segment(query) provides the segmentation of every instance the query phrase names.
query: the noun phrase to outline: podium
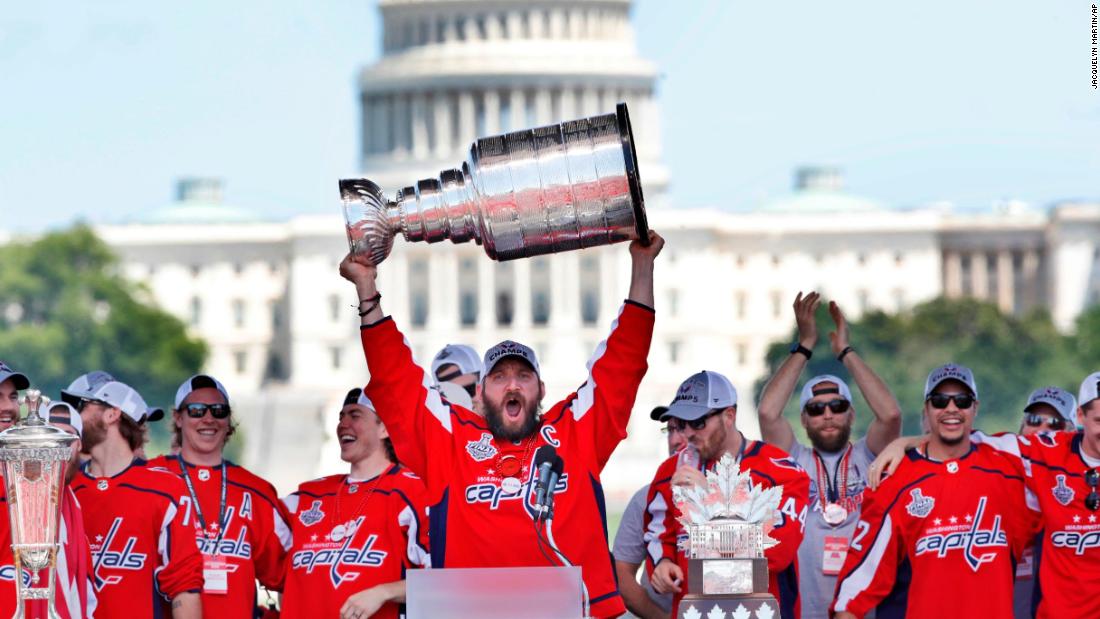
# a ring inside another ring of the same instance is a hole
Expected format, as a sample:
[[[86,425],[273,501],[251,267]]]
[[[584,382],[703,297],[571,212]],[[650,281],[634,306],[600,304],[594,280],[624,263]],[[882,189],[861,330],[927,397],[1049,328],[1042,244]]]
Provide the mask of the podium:
[[[407,619],[546,619],[582,619],[582,586],[580,567],[511,567],[507,568],[459,568],[410,570],[406,572],[406,615]]]

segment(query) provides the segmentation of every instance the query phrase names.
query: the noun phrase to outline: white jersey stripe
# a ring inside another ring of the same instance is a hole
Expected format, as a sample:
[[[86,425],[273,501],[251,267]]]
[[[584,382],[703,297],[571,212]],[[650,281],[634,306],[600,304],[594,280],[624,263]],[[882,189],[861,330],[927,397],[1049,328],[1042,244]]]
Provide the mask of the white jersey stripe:
[[[398,521],[400,525],[407,528],[407,556],[411,563],[418,566],[425,567],[430,564],[430,554],[423,549],[417,542],[419,532],[418,527],[419,522],[415,515],[414,511],[409,506],[405,506],[398,515]]]
[[[862,593],[871,585],[880,566],[885,552],[890,543],[893,532],[891,515],[886,514],[872,546],[857,569],[853,571],[842,581],[837,593],[835,610],[839,612],[847,610],[847,605],[856,597]],[[889,569],[894,569],[892,565]]]
[[[420,368],[423,374],[422,385],[426,393],[425,404],[427,408],[448,433],[452,432],[450,413],[450,408],[442,402],[439,391],[434,388],[434,381],[429,373]],[[403,338],[404,344],[411,354],[412,348],[408,338]]]
[[[652,502],[648,504],[646,508],[652,518],[650,523],[643,535],[643,540],[646,544],[647,552],[655,565],[663,556],[663,549],[661,537],[666,532],[665,521],[668,507],[662,494],[657,492]]]
[[[577,391],[577,396],[572,405],[572,411],[575,420],[580,420],[592,407],[594,403],[595,392],[597,385],[591,373],[593,367],[598,360],[605,354],[608,340],[604,339],[597,347],[587,364],[587,368],[589,372],[587,380]],[[613,335],[618,326],[619,319],[626,305],[620,307],[610,331]]]

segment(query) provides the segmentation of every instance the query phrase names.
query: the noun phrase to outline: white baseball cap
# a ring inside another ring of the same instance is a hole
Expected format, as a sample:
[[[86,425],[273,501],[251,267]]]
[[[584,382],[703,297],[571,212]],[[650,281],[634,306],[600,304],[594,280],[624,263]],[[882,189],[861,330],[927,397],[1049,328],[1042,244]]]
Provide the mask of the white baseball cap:
[[[377,412],[377,410],[370,399],[366,395],[364,390],[361,390],[357,398],[356,403],[369,409],[373,411]]]
[[[54,401],[49,405],[47,422],[53,425],[61,423],[67,424],[75,429],[78,437],[82,437],[83,424],[80,415],[72,404],[62,401]]]
[[[61,400],[75,407],[79,407],[79,401],[83,398],[91,398],[92,395],[98,388],[107,383],[116,380],[111,374],[101,370],[95,370],[82,375],[74,379],[67,389],[61,390]]]
[[[450,364],[456,365],[459,369],[461,374],[482,373],[484,365],[481,358],[473,347],[462,344],[448,344],[438,352],[431,364],[431,371],[433,380],[438,380],[437,373],[440,367]]]
[[[1100,372],[1094,372],[1085,378],[1081,383],[1078,396],[1078,405],[1083,406],[1096,399],[1100,399]]]
[[[852,396],[848,385],[841,379],[833,375],[826,374],[813,377],[803,386],[800,397],[800,409],[805,407],[806,403],[817,395],[825,393],[838,393],[840,397],[850,402],[852,401]],[[824,388],[815,390],[815,387],[824,383],[833,383],[838,386],[835,390]]]
[[[29,388],[30,382],[26,375],[16,371],[4,362],[0,360],[0,383],[4,382],[11,379],[17,391]]]
[[[541,376],[539,365],[534,351],[528,346],[509,340],[505,340],[494,346],[487,351],[484,358],[484,372],[481,378],[482,382],[488,374],[490,374],[497,363],[506,358],[511,357],[519,358],[531,365],[537,375]]]
[[[1029,396],[1024,412],[1029,412],[1034,404],[1045,403],[1054,408],[1056,412],[1072,426],[1075,427],[1077,423],[1076,416],[1077,402],[1073,395],[1064,389],[1052,386],[1035,389]]]
[[[225,404],[229,404],[229,397],[227,391],[222,383],[212,376],[204,374],[196,374],[183,382],[177,390],[174,403],[174,408],[179,409],[183,402],[194,390],[202,388],[214,388],[219,391],[225,400]]]
[[[737,404],[737,392],[732,384],[723,374],[704,370],[686,379],[680,386],[675,397],[661,418],[662,422],[673,417],[688,421],[697,419],[716,409],[724,409]]]
[[[978,391],[972,371],[967,367],[952,363],[948,363],[935,369],[928,375],[925,386],[924,393],[925,400],[942,382],[949,380],[955,380],[964,384],[971,392],[976,400],[978,397]]]
[[[100,386],[88,399],[99,400],[106,403],[112,407],[119,409],[136,422],[140,423],[146,420],[150,410],[146,403],[137,391],[125,384],[117,381],[112,381]]]

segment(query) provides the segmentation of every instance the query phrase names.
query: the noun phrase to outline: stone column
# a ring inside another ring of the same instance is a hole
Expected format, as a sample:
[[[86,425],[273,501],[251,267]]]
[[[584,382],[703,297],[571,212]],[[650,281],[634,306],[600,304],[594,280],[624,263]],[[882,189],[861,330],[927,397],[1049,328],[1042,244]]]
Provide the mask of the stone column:
[[[478,256],[477,262],[478,274],[478,299],[477,330],[485,337],[495,329],[495,262],[483,256]]]
[[[455,299],[457,299],[458,259],[453,248],[436,247],[429,254],[429,303],[428,328],[433,331],[453,331],[459,327],[460,322]]]
[[[584,89],[582,101],[578,116],[584,116],[584,117],[596,115],[600,113],[600,108],[599,96],[596,87],[589,86]]]
[[[1009,250],[999,250],[997,257],[997,303],[1003,313],[1010,314],[1015,311],[1015,280],[1013,266],[1012,252]]]
[[[578,111],[578,103],[575,96],[576,91],[575,86],[568,84],[563,84],[561,94],[561,105],[560,114],[562,120],[572,120],[580,117],[582,115]]]
[[[519,332],[529,330],[532,324],[531,283],[531,265],[530,260],[514,260],[513,264],[515,281],[514,290],[514,311],[512,328]]]
[[[960,254],[956,251],[946,250],[944,257],[944,295],[948,298],[956,299],[962,296],[962,267]]]
[[[473,93],[468,91],[461,91],[458,96],[459,120],[459,147],[463,148],[475,139],[476,126],[475,107]]]
[[[452,15],[444,17],[443,43],[451,43],[457,40],[456,16]]]
[[[1022,267],[1023,297],[1021,311],[1028,311],[1041,303],[1046,291],[1042,288],[1039,273],[1040,260],[1038,251],[1034,249],[1026,249],[1022,258]]]
[[[987,256],[981,251],[971,252],[971,272],[972,294],[976,299],[989,300],[989,283],[988,278],[989,268]]]
[[[522,16],[520,12],[516,10],[512,10],[507,13],[506,21],[505,38],[512,40],[517,40],[522,38],[523,32]]]
[[[527,128],[525,124],[526,97],[525,92],[521,89],[512,89],[510,93],[510,126],[512,131],[515,131]]]
[[[435,147],[435,157],[444,158],[451,154],[457,147],[451,142],[453,131],[451,124],[451,114],[448,105],[450,96],[445,92],[440,91],[433,94],[432,109],[434,117],[434,126],[436,134]]]
[[[484,91],[483,100],[485,119],[485,135],[497,135],[500,131],[500,115],[499,94],[496,90],[491,89]]]
[[[400,94],[395,94],[393,100],[393,109],[394,109],[392,129],[394,138],[393,143],[394,147],[393,150],[395,158],[406,158],[410,152],[411,146],[407,140],[408,134],[407,130],[411,121],[409,111],[408,98]]]
[[[427,98],[425,94],[419,92],[413,94],[411,100],[412,126],[412,152],[414,157],[418,159],[422,159],[426,158],[429,152],[430,140],[427,123]]]
[[[552,123],[552,107],[551,94],[548,88],[544,87],[539,87],[535,94],[535,113],[536,125],[541,126]]]

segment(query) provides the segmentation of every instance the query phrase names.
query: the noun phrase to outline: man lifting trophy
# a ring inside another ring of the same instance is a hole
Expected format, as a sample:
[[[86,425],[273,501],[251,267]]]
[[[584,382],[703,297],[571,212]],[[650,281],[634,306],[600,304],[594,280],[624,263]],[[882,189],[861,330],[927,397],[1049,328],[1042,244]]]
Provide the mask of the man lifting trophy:
[[[17,618],[29,616],[24,607],[28,600],[45,600],[47,617],[60,618],[55,606],[62,490],[66,468],[72,455],[71,447],[77,437],[46,423],[39,414],[40,407],[48,405],[49,399],[41,396],[39,391],[30,388],[22,400],[28,410],[27,417],[0,435],[0,454],[11,528],[11,546],[16,574],[25,572],[29,577],[15,578],[17,597]]]
[[[395,235],[400,232],[407,241],[438,242],[448,238],[455,243],[471,241],[482,245],[490,258],[502,261],[609,244],[636,239],[647,245],[649,237],[632,131],[626,105],[621,102],[614,113],[478,139],[459,169],[443,170],[438,178],[422,180],[397,192],[395,200],[388,200],[377,185],[366,179],[341,180],[340,187],[351,253],[366,255],[375,266],[389,256]]]

